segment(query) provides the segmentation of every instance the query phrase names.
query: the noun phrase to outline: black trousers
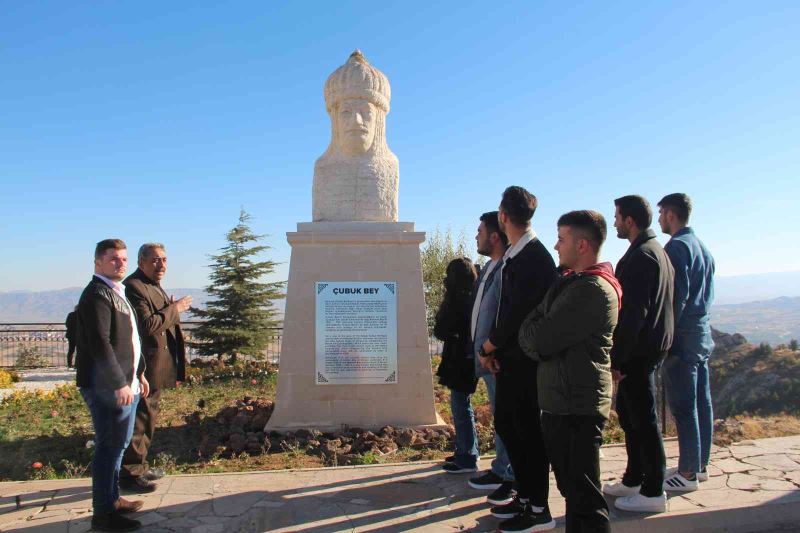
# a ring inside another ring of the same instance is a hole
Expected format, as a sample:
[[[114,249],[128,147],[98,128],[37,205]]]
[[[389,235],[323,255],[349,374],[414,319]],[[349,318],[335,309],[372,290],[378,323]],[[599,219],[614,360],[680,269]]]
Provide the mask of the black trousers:
[[[626,377],[619,382],[616,403],[616,408],[621,426],[625,433],[625,441],[628,459],[625,473],[622,482],[628,486],[641,485],[640,494],[650,497],[662,495],[665,470],[665,454],[656,406],[655,365],[637,364],[624,369]]]
[[[537,384],[537,363],[527,359],[501,362],[501,370],[496,377],[495,420],[495,429],[505,445],[515,477],[518,495],[531,501],[532,505],[548,509],[549,481],[549,463],[542,435]]]
[[[543,412],[541,416],[541,423],[545,441],[559,490],[566,500],[566,533],[605,532],[610,532],[608,505],[601,491],[600,478],[599,451],[605,419],[600,416],[559,415]]]
[[[160,404],[161,390],[151,390],[147,398],[141,398],[137,408],[134,429],[130,444],[124,453],[119,477],[139,477],[147,471],[148,467],[146,462],[149,448],[152,442],[157,423]]]
[[[76,341],[73,339],[68,339],[67,363],[67,367],[73,367],[74,356],[76,348]]]

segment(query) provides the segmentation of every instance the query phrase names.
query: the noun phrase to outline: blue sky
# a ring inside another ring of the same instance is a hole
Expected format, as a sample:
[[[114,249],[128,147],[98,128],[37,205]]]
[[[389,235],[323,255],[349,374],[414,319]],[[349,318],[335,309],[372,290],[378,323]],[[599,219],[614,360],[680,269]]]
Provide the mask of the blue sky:
[[[253,215],[253,229],[270,235],[271,257],[283,263],[276,278],[286,278],[290,253],[284,234],[310,218],[313,163],[329,144],[330,128],[322,97],[323,81],[358,47],[392,84],[392,109],[387,122],[388,144],[400,160],[400,218],[425,231],[450,228],[472,240],[479,214],[496,207],[505,185],[522,184],[541,199],[534,225],[547,247],[554,245],[556,218],[576,207],[601,210],[612,224],[614,197],[642,193],[654,204],[665,194],[682,190],[696,202],[692,224],[715,255],[720,275],[800,270],[800,248],[797,243],[800,154],[800,4],[796,2],[615,3],[509,2],[316,2],[122,2],[96,3],[0,2],[0,246],[3,250],[0,290],[41,290],[86,284],[94,242],[112,235],[125,239],[134,251],[145,240],[166,243],[171,266],[164,284],[169,287],[206,286],[208,255],[223,245],[225,232],[235,225],[241,205]],[[603,256],[615,263],[627,247],[612,230]]]

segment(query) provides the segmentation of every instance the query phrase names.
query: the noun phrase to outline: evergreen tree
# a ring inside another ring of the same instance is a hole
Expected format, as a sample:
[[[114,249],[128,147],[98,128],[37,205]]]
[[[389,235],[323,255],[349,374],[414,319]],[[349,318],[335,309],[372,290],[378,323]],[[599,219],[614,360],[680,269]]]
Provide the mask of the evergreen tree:
[[[257,255],[272,247],[264,245],[252,245],[265,237],[253,233],[247,223],[251,217],[242,208],[238,225],[226,234],[227,245],[220,250],[221,254],[209,256],[212,261],[210,278],[211,283],[205,290],[212,298],[206,303],[206,310],[191,308],[192,315],[203,319],[202,324],[193,331],[198,342],[193,344],[202,356],[228,356],[231,362],[235,362],[239,356],[249,356],[260,360],[273,335],[272,329],[280,325],[272,301],[283,298],[284,282],[267,283],[259,281],[263,276],[273,273],[276,265],[274,261],[257,261]]]

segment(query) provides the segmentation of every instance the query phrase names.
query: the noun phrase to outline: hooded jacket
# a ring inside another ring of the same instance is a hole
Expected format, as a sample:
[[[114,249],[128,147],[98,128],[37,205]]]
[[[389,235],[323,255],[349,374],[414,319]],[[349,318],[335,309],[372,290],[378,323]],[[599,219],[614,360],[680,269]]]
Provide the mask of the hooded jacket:
[[[608,417],[611,404],[612,382],[610,368],[610,354],[614,329],[617,323],[619,309],[622,298],[622,290],[609,263],[600,263],[578,273],[566,271],[547,292],[543,300],[525,319],[519,333],[519,344],[525,354],[538,363],[537,381],[539,405],[543,411],[560,415],[583,415]]]

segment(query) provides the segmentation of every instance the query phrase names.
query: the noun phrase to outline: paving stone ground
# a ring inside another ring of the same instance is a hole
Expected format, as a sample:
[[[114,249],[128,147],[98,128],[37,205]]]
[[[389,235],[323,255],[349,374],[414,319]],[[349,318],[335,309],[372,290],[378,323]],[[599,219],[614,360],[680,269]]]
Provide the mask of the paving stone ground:
[[[48,391],[67,384],[71,384],[75,382],[75,370],[64,367],[50,367],[18,371],[22,379],[10,388],[0,389],[0,398],[3,398],[18,390],[32,391],[41,390]]]
[[[218,533],[274,531],[281,532],[410,532],[495,531],[499,521],[489,515],[484,493],[469,488],[466,483],[468,476],[443,473],[437,463],[407,463],[384,466],[168,477],[161,481],[157,492],[141,496],[146,505],[136,516],[144,525],[142,531],[157,533],[175,532]],[[708,479],[698,491],[669,497],[670,512],[656,515],[643,515],[616,511],[610,499],[614,532],[765,531],[800,531],[800,436],[751,441],[713,450]],[[91,514],[90,479],[0,483],[0,531],[77,533],[89,531]],[[623,446],[604,447],[603,480],[618,479],[626,463]],[[563,526],[564,503],[552,482],[550,504],[561,530]],[[677,441],[666,442],[669,466],[676,462]]]

